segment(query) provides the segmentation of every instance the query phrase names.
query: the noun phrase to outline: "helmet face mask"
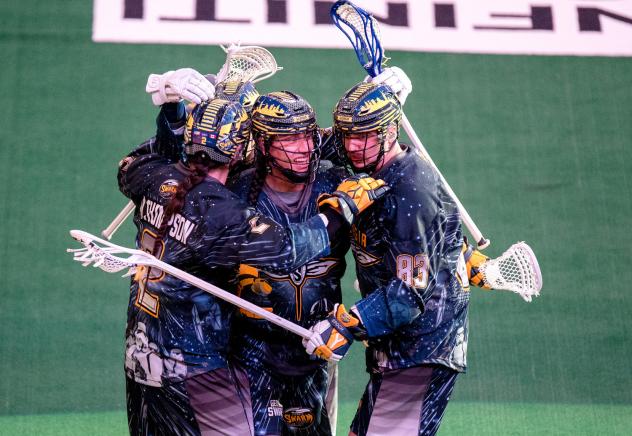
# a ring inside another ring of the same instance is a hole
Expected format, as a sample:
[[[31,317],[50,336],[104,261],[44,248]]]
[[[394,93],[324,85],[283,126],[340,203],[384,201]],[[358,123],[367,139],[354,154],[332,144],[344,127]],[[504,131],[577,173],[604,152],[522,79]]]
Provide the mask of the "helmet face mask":
[[[359,171],[366,172],[380,165],[387,151],[385,144],[382,138],[382,134],[377,131],[373,132],[354,134],[341,134],[341,144],[338,149],[344,153],[343,157],[345,161],[349,162],[355,171]]]
[[[267,146],[264,148],[271,171],[271,175],[274,176],[279,173],[287,180],[293,183],[308,183],[313,181],[320,159],[320,149],[318,146],[320,142],[320,138],[313,134],[307,133],[292,135],[276,135],[271,138]]]
[[[356,171],[373,173],[381,164],[387,151],[386,143],[390,126],[395,125],[395,139],[396,141],[402,114],[401,105],[397,97],[388,86],[382,84],[366,83],[359,83],[346,92],[336,105],[333,112],[334,120],[334,133],[339,156],[345,161]],[[371,137],[376,138],[378,147],[375,147]],[[364,150],[362,150],[361,142],[364,138]],[[351,149],[346,148],[351,145]]]
[[[269,93],[259,97],[254,106],[252,116],[252,134],[256,142],[256,149],[257,159],[263,159],[268,167],[268,171],[272,176],[281,177],[292,183],[310,183],[314,180],[320,160],[320,151],[321,139],[313,109],[302,97],[287,91]]]
[[[239,103],[220,99],[214,99],[208,102],[197,105],[192,112],[187,120],[184,137],[185,141],[183,161],[187,162],[192,157],[205,162],[215,162],[221,164],[230,164],[243,146],[243,129],[242,120],[247,116]]]

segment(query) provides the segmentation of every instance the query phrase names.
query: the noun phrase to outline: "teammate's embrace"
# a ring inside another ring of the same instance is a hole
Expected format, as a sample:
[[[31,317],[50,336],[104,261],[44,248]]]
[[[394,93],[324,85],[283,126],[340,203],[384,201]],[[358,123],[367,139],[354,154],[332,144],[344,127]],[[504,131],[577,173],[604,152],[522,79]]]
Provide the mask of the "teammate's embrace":
[[[260,96],[255,103],[252,116],[252,133],[256,146],[255,168],[244,173],[233,189],[243,199],[247,200],[260,213],[285,225],[306,222],[318,214],[317,199],[321,193],[333,192],[345,176],[344,170],[320,159],[321,138],[313,109],[305,99],[289,91],[281,91]],[[255,429],[256,435],[305,434],[331,435],[328,413],[334,411],[325,407],[328,388],[328,365],[325,361],[308,356],[301,345],[300,338],[274,326],[243,310],[232,326],[232,353],[246,372],[250,381]],[[340,281],[346,266],[344,257],[350,242],[345,234],[332,242],[330,254],[314,260],[291,272],[282,274],[262,271],[247,265],[242,265],[240,277],[240,296],[281,316],[305,327],[310,327],[325,317],[341,299]],[[336,367],[332,365],[330,371],[335,373]],[[335,392],[335,386],[331,386],[330,392]]]
[[[164,261],[221,287],[230,288],[240,262],[283,272],[291,271],[311,260],[329,254],[329,239],[345,225],[336,212],[328,211],[303,223],[284,227],[249,208],[224,186],[231,162],[244,144],[242,125],[244,114],[240,104],[218,99],[196,106],[186,123],[184,153],[180,156],[178,140],[167,144],[150,141],[121,161],[118,175],[120,190],[136,204],[134,221],[138,229],[137,245]],[[252,420],[246,378],[228,366],[226,356],[232,307],[187,283],[156,270],[139,267],[132,281],[128,313],[126,358],[128,421],[131,434],[192,434],[211,433],[239,435],[252,433]],[[162,109],[166,116],[174,116],[176,123],[183,115],[182,104],[168,103],[176,106]]]
[[[487,286],[477,270],[488,259],[465,245],[457,206],[446,190],[432,166],[412,149],[398,142],[399,126],[402,115],[401,104],[391,88],[382,84],[360,83],[346,92],[334,108],[334,130],[341,155],[355,172],[365,172],[382,179],[391,187],[390,191],[352,225],[352,243],[359,285],[363,298],[348,311],[338,305],[328,319],[314,326],[312,339],[303,342],[307,351],[328,358],[341,359],[353,340],[368,340],[367,362],[370,379],[351,427],[351,435],[381,434],[434,435],[438,429],[458,373],[465,370],[468,330],[469,277],[474,277],[478,286]]]

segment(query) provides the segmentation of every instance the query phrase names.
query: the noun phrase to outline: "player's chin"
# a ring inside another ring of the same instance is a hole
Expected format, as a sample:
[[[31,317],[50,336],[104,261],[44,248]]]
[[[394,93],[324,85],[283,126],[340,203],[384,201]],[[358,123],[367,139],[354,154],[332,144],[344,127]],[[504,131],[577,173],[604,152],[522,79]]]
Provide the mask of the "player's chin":
[[[351,162],[355,170],[359,171],[363,171],[367,168],[369,168],[372,164],[372,162],[368,162],[363,159],[357,159],[350,158]]]

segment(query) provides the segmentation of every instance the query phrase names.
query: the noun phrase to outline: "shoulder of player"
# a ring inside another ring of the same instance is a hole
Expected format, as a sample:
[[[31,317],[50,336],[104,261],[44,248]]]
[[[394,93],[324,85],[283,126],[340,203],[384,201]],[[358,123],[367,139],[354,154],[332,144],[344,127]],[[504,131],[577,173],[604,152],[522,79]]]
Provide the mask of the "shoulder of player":
[[[409,209],[418,205],[436,201],[438,195],[439,181],[436,173],[428,163],[415,153],[408,153],[404,156],[384,174],[379,175],[388,184],[391,189],[385,196],[385,203],[398,209]]]
[[[333,190],[349,175],[346,170],[342,167],[334,165],[331,161],[325,160],[321,160],[316,177],[315,182],[320,184],[330,186]],[[324,189],[323,192],[327,191],[327,189]]]
[[[239,175],[228,187],[228,189],[235,193],[238,197],[243,199],[247,198],[254,176],[255,170],[254,168],[250,168],[241,172]]]

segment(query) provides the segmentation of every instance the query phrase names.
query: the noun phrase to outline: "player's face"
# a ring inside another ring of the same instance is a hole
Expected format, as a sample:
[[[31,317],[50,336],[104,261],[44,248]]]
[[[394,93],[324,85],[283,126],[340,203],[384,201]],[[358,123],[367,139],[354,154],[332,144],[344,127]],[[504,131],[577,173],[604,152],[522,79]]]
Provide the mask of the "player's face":
[[[372,132],[344,135],[344,146],[348,157],[351,161],[354,167],[360,169],[364,168],[375,163],[379,157],[380,153],[380,146],[377,131]]]
[[[278,135],[273,138],[269,152],[271,157],[279,167],[290,170],[296,173],[305,173],[309,171],[310,159],[314,150],[314,143],[312,134],[303,133],[291,135]]]

